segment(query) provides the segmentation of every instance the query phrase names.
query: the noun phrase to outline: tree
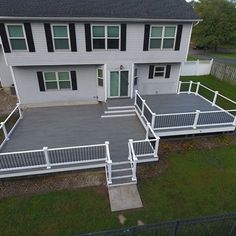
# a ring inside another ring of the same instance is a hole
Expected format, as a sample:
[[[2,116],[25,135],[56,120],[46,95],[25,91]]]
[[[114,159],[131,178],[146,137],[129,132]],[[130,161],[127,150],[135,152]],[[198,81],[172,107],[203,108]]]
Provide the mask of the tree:
[[[197,14],[204,20],[194,27],[193,32],[193,39],[197,45],[203,47],[207,47],[214,48],[216,51],[219,46],[230,45],[236,45],[236,7],[235,0],[200,0],[197,2],[192,2],[193,7],[197,13]]]

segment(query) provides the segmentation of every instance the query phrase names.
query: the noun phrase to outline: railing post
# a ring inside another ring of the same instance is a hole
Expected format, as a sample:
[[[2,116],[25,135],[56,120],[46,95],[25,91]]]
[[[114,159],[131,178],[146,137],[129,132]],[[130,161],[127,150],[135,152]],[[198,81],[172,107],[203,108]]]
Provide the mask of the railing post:
[[[193,81],[190,81],[189,90],[188,89],[188,94],[192,93],[191,92]]]
[[[200,86],[200,82],[197,82],[197,85],[195,95],[198,95],[199,90]]]
[[[138,90],[135,90],[135,94],[134,103],[135,107],[137,104],[137,96]]]
[[[181,89],[182,81],[179,81],[177,94],[180,94]]]
[[[134,158],[133,163],[132,179],[132,181],[137,181],[137,175],[136,177],[137,167],[137,162],[136,158]]]
[[[50,169],[51,167],[49,159],[48,151],[48,147],[44,147],[43,150],[45,158],[45,159],[47,165],[47,169]]]
[[[106,164],[107,162],[108,176],[108,184],[112,184],[112,162],[110,158],[109,147],[109,141],[106,141],[105,143],[106,147],[107,157]]]
[[[160,137],[157,137],[155,145],[154,153],[154,157],[158,157],[158,153],[159,147]]]
[[[149,134],[150,124],[151,123],[147,122],[146,131],[146,140],[150,139],[149,138]]]
[[[152,121],[151,126],[153,130],[155,127],[155,123],[156,113],[152,113]]]
[[[23,119],[23,115],[21,110],[21,106],[20,105],[22,104],[18,103],[17,104],[17,105],[19,113],[20,119]]]
[[[5,139],[5,140],[9,140],[8,131],[7,133],[6,127],[4,122],[1,122],[0,124],[2,127]]]
[[[215,91],[214,100],[213,98],[212,106],[215,106],[217,98],[217,97],[219,93],[218,91]]]
[[[193,129],[196,129],[197,127],[197,125],[200,113],[200,110],[196,110],[196,113],[193,126]]]
[[[143,100],[142,107],[141,116],[144,117],[144,109],[146,102],[147,101]]]

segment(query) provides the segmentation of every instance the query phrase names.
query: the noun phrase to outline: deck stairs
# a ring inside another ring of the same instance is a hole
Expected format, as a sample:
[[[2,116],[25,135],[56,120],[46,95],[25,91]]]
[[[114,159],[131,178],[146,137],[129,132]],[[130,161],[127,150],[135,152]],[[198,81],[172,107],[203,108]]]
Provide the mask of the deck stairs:
[[[106,107],[104,110],[104,114],[100,117],[104,118],[108,118],[121,117],[134,116],[136,115],[135,111],[135,107],[133,106],[115,106],[113,107]]]
[[[108,187],[122,186],[125,185],[135,184],[138,182],[133,180],[132,179],[132,171],[131,164],[129,160],[125,161],[119,162],[113,162],[111,167],[112,169],[112,182],[110,185],[108,182]]]

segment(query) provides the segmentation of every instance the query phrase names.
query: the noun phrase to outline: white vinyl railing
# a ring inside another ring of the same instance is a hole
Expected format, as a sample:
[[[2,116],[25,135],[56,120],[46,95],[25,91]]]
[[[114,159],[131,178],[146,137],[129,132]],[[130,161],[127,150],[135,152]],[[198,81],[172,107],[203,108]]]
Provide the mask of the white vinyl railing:
[[[96,165],[96,161],[104,161],[104,166],[109,154],[109,143],[106,142],[105,144],[89,145],[83,146],[79,146],[60,148],[49,148],[45,147],[40,150],[24,151],[18,152],[0,153],[0,175],[6,173],[10,173],[13,171],[14,173],[29,169],[35,170],[36,169],[49,169],[58,167],[62,168],[71,166],[72,165]]]
[[[207,127],[227,125],[231,125],[236,126],[236,102],[222,95],[217,91],[215,91],[199,83],[193,82],[181,82],[180,80],[178,88],[178,94],[182,93],[193,94],[202,98],[208,102],[213,106],[217,107],[220,110],[204,111],[197,110],[193,112],[178,113],[158,114],[154,113],[149,107],[146,102],[138,93],[138,91],[135,92],[135,106],[137,110],[141,116],[146,122],[150,122],[151,126],[154,131],[163,130],[174,129],[191,128],[195,129],[199,127]],[[227,103],[227,107],[233,108],[231,109],[225,109],[221,107]]]
[[[10,136],[22,118],[23,118],[22,113],[20,106],[20,103],[17,103],[15,108],[13,110],[3,122],[0,122],[0,151],[7,140],[8,141]]]
[[[147,123],[146,130],[146,136],[145,140],[141,140],[135,141],[132,139],[129,140],[128,145],[129,155],[128,159],[129,159],[131,163],[132,173],[132,180],[134,181],[138,180],[136,178],[136,171],[137,163],[140,162],[145,162],[145,158],[146,160],[149,158],[158,160],[158,156],[159,142],[160,138],[156,135],[151,126],[150,123]]]
[[[105,170],[107,182],[108,184],[112,184],[112,161],[110,157],[109,144],[108,140],[106,143],[105,141],[106,149],[106,163]]]

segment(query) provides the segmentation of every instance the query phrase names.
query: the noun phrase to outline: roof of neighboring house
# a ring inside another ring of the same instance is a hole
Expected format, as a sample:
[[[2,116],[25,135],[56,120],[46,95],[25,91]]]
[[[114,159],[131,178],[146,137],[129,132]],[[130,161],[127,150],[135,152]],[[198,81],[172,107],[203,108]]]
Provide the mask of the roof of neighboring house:
[[[115,18],[142,19],[158,19],[194,20],[198,20],[199,18],[194,12],[191,6],[184,0],[0,0],[0,18],[9,17],[28,17],[32,18],[43,17],[87,18],[110,18],[117,19]]]

